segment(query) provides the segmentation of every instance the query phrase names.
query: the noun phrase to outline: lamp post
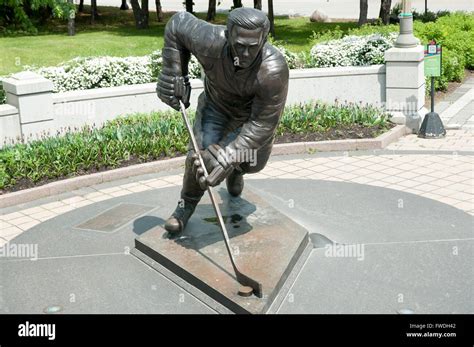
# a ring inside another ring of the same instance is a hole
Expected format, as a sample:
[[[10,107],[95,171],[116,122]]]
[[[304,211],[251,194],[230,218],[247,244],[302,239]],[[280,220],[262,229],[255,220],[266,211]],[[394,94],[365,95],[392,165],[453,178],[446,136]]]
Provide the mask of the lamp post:
[[[400,25],[400,29],[399,35],[395,43],[395,47],[402,48],[406,48],[415,47],[421,43],[413,34],[413,16],[411,10],[411,0],[403,0],[402,5],[402,11],[399,15]]]

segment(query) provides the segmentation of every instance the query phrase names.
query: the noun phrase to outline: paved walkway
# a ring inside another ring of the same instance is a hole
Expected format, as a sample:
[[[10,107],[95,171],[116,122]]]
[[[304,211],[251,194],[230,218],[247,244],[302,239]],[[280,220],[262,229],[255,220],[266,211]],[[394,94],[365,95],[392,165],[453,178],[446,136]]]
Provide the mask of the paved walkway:
[[[474,215],[473,167],[474,159],[473,153],[469,154],[450,153],[444,154],[419,153],[411,154],[382,151],[379,153],[360,155],[309,156],[305,155],[290,159],[286,157],[274,158],[261,173],[248,176],[248,180],[261,179],[303,179],[350,182],[393,189],[418,195],[448,204]],[[155,189],[182,185],[182,174],[164,175],[138,180],[134,178],[77,190],[56,198],[49,198],[6,209],[7,213],[0,217],[0,242],[5,243],[31,227],[69,211],[101,201],[129,194]],[[410,149],[420,146],[427,151],[416,139],[412,142],[404,140]]]

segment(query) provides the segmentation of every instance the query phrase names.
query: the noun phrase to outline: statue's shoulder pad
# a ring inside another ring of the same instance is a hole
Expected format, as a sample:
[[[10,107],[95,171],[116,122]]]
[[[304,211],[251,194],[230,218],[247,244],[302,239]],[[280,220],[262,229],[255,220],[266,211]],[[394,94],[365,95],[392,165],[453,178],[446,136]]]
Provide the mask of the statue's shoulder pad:
[[[259,77],[264,79],[270,77],[280,77],[288,76],[289,72],[288,66],[285,58],[281,52],[276,48],[270,44],[266,43],[263,49],[262,63],[260,69],[259,73]]]
[[[205,57],[214,58],[222,58],[223,47],[226,41],[225,34],[225,27],[221,25],[210,25],[204,30],[197,30],[192,34],[192,38],[196,52],[197,54]]]

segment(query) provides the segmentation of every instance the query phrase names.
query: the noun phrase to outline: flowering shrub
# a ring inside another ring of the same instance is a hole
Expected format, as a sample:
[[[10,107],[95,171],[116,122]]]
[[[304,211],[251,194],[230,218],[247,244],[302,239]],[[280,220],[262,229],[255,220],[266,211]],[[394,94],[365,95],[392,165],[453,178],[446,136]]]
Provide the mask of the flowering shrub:
[[[197,59],[194,55],[191,55],[191,57],[190,61],[188,65],[189,73],[190,78],[201,78],[201,66]]]
[[[152,76],[156,76],[154,77],[157,78],[161,70],[162,60],[162,54],[161,50],[156,50],[150,54],[150,58],[151,70]]]
[[[285,58],[287,62],[289,69],[292,69],[305,68],[305,63],[303,53],[295,53],[290,51],[283,46],[279,44],[274,43],[273,46],[279,50]]]
[[[161,70],[162,60],[162,55],[161,50],[156,50],[150,55],[151,63],[152,76],[154,81],[156,80]],[[190,78],[201,78],[201,66],[195,56],[191,54],[191,58],[188,65],[189,73]]]
[[[54,86],[53,92],[61,92],[73,90],[80,90],[147,83],[156,81],[161,68],[162,61],[161,50],[158,50],[147,56],[135,57],[101,57],[79,58],[74,59],[55,67],[47,67],[37,68],[25,65],[25,69],[33,71],[52,81]],[[190,78],[201,78],[201,68],[196,58],[192,56],[189,66]]]
[[[135,84],[148,83],[153,81],[150,56],[142,57],[127,57],[123,58],[115,57],[103,57],[77,58],[55,67],[46,67],[38,68],[26,67],[27,70],[31,70],[45,77],[53,82],[54,92],[60,92],[74,90],[81,90],[117,86]]]
[[[309,64],[313,67],[355,66],[359,66],[380,64],[384,64],[384,52],[393,46],[398,34],[396,33],[391,33],[385,36],[376,34],[365,36],[347,36],[341,39],[333,40],[313,46],[310,52]]]

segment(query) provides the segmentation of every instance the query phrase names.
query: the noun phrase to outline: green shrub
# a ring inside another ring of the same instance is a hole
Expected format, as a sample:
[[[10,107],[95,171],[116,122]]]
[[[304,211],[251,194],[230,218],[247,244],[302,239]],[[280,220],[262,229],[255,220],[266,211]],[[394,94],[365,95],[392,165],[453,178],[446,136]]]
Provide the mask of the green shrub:
[[[435,78],[435,90],[446,90],[449,82],[461,82],[464,77],[465,71],[465,59],[462,54],[460,54],[454,51],[451,51],[444,47],[442,55],[442,73],[441,77]],[[426,87],[427,94],[431,87],[431,78],[427,76],[426,81],[427,89]]]
[[[315,44],[321,42],[326,42],[332,40],[340,39],[345,36],[344,35],[344,31],[342,30],[341,29],[339,25],[337,25],[334,29],[320,32],[315,32],[314,30],[311,37],[311,41]]]
[[[357,28],[353,28],[348,31],[347,35],[354,35],[358,36],[376,34],[387,36],[392,33],[397,33],[399,32],[399,28],[398,24],[382,25],[376,25],[366,24],[362,26]]]
[[[465,68],[473,70],[474,68],[474,27],[472,32],[456,32],[450,35],[447,43],[444,49],[448,48],[450,50],[462,56],[465,62]]]
[[[419,22],[415,22],[415,35],[425,44],[434,38],[444,48],[463,56],[465,63],[465,67],[469,69],[474,69],[474,14],[469,14],[458,12],[440,18],[434,23],[428,23],[424,24]]]
[[[162,59],[162,57],[161,50],[156,50],[150,54],[150,64],[152,76],[154,76],[156,80],[161,71]]]

